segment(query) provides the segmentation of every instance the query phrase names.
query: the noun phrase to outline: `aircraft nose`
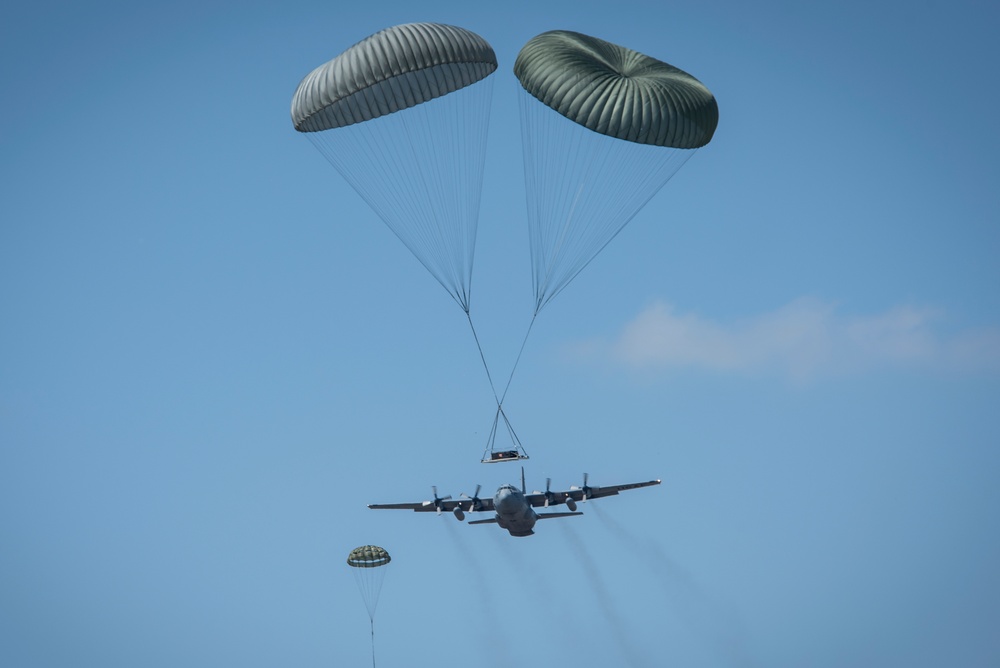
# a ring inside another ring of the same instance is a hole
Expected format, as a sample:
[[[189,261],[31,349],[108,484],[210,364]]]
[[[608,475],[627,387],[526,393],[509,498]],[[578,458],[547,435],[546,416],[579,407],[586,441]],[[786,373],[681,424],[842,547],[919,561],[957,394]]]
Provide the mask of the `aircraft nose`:
[[[496,510],[502,513],[510,511],[515,509],[516,504],[511,493],[507,490],[503,490],[497,494],[495,501]]]

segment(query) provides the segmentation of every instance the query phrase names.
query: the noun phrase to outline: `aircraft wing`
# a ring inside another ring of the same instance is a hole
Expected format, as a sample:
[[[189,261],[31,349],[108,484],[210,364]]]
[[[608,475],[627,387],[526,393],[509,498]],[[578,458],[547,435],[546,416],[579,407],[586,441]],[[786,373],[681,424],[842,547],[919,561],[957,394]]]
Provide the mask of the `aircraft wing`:
[[[463,501],[449,500],[440,500],[437,505],[432,501],[409,503],[377,504],[368,504],[369,509],[387,509],[410,510],[417,512],[436,512],[439,506],[443,512],[450,512]]]
[[[436,506],[434,501],[428,501],[409,503],[377,504],[368,504],[369,509],[386,509],[409,510],[417,512],[435,512],[439,509],[443,512],[452,512],[457,507],[466,512],[493,511],[493,498],[477,499],[477,505],[473,509],[473,499],[465,498],[463,499],[439,499]]]
[[[552,492],[548,493],[548,504],[546,504],[546,494],[539,492],[527,495],[526,499],[531,506],[538,507],[551,506],[566,503],[567,499],[575,501],[583,501],[585,494],[587,499],[592,499],[615,495],[623,491],[661,484],[660,479],[650,481],[598,487],[599,486],[587,486],[580,488],[573,486],[568,491]]]

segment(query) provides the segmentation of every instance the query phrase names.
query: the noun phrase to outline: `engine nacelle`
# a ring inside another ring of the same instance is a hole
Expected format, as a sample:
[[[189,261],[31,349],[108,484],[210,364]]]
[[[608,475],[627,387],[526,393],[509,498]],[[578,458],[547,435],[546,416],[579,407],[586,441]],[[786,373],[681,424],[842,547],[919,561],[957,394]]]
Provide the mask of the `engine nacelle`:
[[[567,498],[565,502],[569,510],[575,512],[577,509],[577,505],[575,500],[571,498]]]
[[[453,511],[455,516],[458,521],[464,521],[465,515],[464,511],[460,507],[456,506]]]

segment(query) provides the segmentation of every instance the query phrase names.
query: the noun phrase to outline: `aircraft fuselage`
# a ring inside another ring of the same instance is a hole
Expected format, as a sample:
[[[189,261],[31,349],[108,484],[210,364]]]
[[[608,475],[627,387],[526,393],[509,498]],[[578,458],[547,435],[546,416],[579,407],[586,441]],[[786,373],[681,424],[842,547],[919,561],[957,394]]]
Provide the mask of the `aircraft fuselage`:
[[[524,494],[514,486],[508,484],[500,487],[494,496],[494,509],[496,513],[496,522],[502,528],[508,530],[511,535],[520,537],[532,535],[534,526],[538,517],[527,501]]]

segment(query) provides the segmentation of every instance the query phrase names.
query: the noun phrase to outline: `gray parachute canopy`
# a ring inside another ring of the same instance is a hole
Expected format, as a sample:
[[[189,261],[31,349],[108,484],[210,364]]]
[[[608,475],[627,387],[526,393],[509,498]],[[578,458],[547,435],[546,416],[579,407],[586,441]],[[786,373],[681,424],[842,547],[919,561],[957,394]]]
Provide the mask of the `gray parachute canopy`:
[[[373,119],[420,104],[463,88],[483,79],[497,69],[497,60],[492,47],[478,35],[460,27],[431,23],[413,23],[391,27],[368,37],[308,74],[299,85],[292,99],[291,114],[295,129],[301,132],[315,132],[342,127]]]
[[[598,133],[641,144],[686,149],[700,148],[711,140],[718,123],[718,108],[714,96],[702,83],[688,73],[656,59],[597,38],[569,31],[551,31],[536,36],[521,49],[514,66],[515,74],[526,91],[546,105],[571,120]]]
[[[490,76],[498,66],[493,48],[481,36],[460,27],[429,23],[396,25],[367,37],[303,78],[292,97],[291,112],[293,124],[328,160],[467,313],[470,307],[472,273],[493,82]]]

